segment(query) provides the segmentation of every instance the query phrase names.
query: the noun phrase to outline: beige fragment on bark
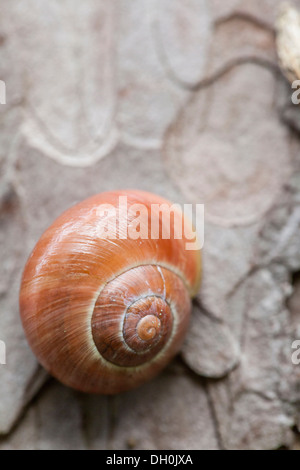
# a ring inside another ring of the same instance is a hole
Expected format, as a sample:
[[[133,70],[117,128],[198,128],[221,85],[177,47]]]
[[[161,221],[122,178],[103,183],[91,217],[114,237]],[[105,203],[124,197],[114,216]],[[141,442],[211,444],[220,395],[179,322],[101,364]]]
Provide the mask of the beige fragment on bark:
[[[280,13],[277,20],[276,26],[277,40],[276,38],[277,49],[280,65],[285,75],[291,82],[300,79],[300,11],[288,4],[284,4],[281,9]]]

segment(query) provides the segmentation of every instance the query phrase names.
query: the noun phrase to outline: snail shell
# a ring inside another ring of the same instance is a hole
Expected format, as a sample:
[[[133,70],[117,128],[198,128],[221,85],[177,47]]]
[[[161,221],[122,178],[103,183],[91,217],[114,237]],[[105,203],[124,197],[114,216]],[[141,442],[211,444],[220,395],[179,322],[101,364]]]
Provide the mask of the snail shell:
[[[172,224],[170,226],[170,237],[154,239],[150,237],[135,239],[124,236],[124,228],[130,230],[135,223],[137,215],[135,204],[142,204],[148,211],[142,210],[139,215],[140,232],[151,229],[150,212],[162,207],[167,211],[172,204],[156,195],[140,191],[118,191],[99,194],[80,203],[63,213],[41,237],[28,260],[23,275],[20,293],[20,309],[22,322],[30,345],[40,362],[49,372],[66,385],[85,392],[112,394],[134,388],[156,375],[179,350],[187,328],[191,305],[190,299],[198,289],[200,274],[200,263],[199,250],[190,251],[186,249],[187,238],[192,238],[192,225],[188,222],[188,234],[177,240]],[[99,236],[99,230],[111,223],[110,207],[115,208],[118,222],[116,240]],[[128,210],[126,219],[119,205],[120,197],[127,197]],[[184,215],[177,208],[174,213],[174,220],[183,225]],[[164,219],[157,211],[160,231],[164,228]],[[109,204],[106,214],[99,214],[99,208],[104,204]]]

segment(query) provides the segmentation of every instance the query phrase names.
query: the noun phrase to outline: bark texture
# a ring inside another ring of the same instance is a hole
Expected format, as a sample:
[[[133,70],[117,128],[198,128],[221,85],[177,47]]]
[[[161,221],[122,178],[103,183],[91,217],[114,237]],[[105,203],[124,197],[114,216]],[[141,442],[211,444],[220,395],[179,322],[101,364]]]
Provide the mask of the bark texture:
[[[0,79],[6,82],[7,103],[0,106],[0,338],[7,346],[7,364],[0,367],[0,449],[260,449],[297,448],[300,428],[300,366],[292,363],[292,342],[300,338],[300,166],[300,110],[290,104],[291,87],[279,69],[276,54],[274,26],[279,0],[130,0],[92,0],[78,1],[0,0]],[[202,287],[196,300],[189,332],[181,354],[157,379],[135,391],[110,398],[76,393],[51,380],[38,365],[27,345],[19,319],[18,294],[21,273],[27,257],[41,234],[60,213],[71,205],[97,192],[130,187],[152,191],[177,202],[205,203],[206,219]]]

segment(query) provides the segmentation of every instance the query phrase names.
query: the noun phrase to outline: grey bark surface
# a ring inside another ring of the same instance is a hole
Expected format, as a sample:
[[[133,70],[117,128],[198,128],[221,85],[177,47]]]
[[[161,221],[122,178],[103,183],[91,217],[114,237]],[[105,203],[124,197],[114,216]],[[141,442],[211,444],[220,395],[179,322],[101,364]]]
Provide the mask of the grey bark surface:
[[[7,103],[0,106],[0,338],[7,346],[7,364],[0,367],[0,449],[270,449],[299,447],[300,417],[300,367],[292,363],[292,342],[300,338],[300,181],[300,110],[290,105],[291,87],[277,65],[274,25],[279,0],[210,0],[118,0],[109,2],[102,0],[0,1],[0,79],[6,82]],[[19,318],[18,293],[22,270],[29,253],[42,233],[63,210],[92,194],[120,188],[134,188],[152,191],[180,203],[204,203],[206,215],[202,287],[195,301],[190,328],[180,356],[158,378],[138,389],[115,397],[91,396],[72,391],[50,379],[36,361],[27,344]]]

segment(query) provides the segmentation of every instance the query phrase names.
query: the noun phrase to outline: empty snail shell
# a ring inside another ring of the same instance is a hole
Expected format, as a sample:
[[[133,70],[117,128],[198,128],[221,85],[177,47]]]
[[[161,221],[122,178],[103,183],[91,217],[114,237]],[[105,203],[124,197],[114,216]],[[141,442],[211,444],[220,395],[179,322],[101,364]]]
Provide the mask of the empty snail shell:
[[[20,293],[20,309],[22,322],[30,345],[42,365],[61,382],[78,390],[94,393],[113,394],[136,387],[156,375],[179,350],[187,328],[191,305],[190,298],[197,292],[200,275],[200,257],[198,249],[186,250],[186,242],[192,238],[193,228],[178,208],[173,212],[174,224],[170,224],[169,237],[152,238],[149,234],[153,224],[150,214],[156,213],[160,233],[166,223],[163,216],[171,207],[171,203],[156,195],[140,191],[117,191],[98,194],[76,205],[65,212],[49,227],[39,240],[27,262],[23,275]],[[147,236],[141,237],[128,236],[128,231],[132,230],[138,220],[140,234],[147,231]],[[186,224],[182,238],[176,237],[174,228],[176,220],[179,225]],[[126,197],[127,212],[120,208],[120,199]],[[113,224],[113,212],[118,223]],[[141,208],[137,219],[137,205]],[[112,231],[116,237],[111,237]]]

